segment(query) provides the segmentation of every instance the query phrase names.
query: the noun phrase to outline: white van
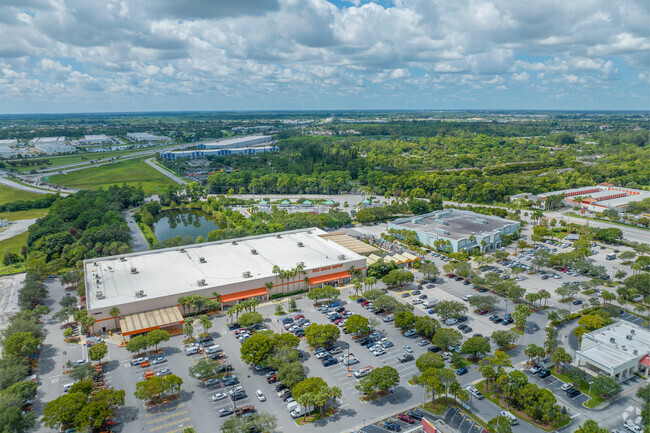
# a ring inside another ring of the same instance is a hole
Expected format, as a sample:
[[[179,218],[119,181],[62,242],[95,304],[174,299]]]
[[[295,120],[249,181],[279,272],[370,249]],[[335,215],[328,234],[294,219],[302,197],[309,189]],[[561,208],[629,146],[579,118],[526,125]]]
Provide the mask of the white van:
[[[63,387],[64,392],[68,392],[70,388],[75,384],[73,383],[67,383],[69,384],[65,384]]]
[[[518,419],[508,411],[504,411],[506,410],[502,411],[501,410],[500,414],[503,418],[504,417],[510,421],[511,425],[517,425],[518,423]]]
[[[187,356],[188,356],[200,353],[200,348],[195,346],[191,347],[186,348],[185,352]]]
[[[207,354],[211,354],[219,352],[222,350],[220,346],[221,345],[214,345],[205,349],[205,353]]]
[[[434,307],[438,305],[439,301],[437,298],[432,298],[424,303],[424,307],[426,308],[430,308]]]

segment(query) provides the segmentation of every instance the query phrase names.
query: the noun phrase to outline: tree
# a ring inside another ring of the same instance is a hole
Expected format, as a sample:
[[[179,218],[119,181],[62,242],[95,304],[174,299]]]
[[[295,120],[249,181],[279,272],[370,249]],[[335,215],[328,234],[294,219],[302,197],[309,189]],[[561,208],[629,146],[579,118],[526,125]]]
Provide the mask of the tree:
[[[95,374],[95,370],[93,366],[89,363],[85,363],[81,365],[75,365],[69,375],[72,380],[76,381],[80,381],[85,380],[91,377]]]
[[[325,346],[335,342],[340,337],[340,329],[335,325],[330,324],[322,325],[313,323],[305,328],[305,335],[307,342],[310,347]]]
[[[472,357],[476,359],[479,355],[483,355],[488,353],[491,349],[490,344],[487,338],[483,337],[470,337],[463,343],[461,351],[463,353],[472,355]]]
[[[7,338],[4,343],[4,354],[11,356],[26,357],[35,352],[40,344],[39,340],[33,336],[32,332],[17,332]]]
[[[445,301],[440,301],[436,307],[436,311],[442,320],[445,320],[451,318],[459,318],[464,315],[467,311],[467,306],[461,302],[444,300]]]
[[[621,385],[613,378],[609,376],[602,375],[598,375],[592,380],[591,385],[592,390],[598,395],[609,398],[619,393],[622,389]]]
[[[493,309],[495,305],[499,303],[499,299],[495,296],[491,295],[475,295],[470,297],[468,302],[474,309],[481,310],[488,310],[488,311]]]
[[[491,340],[500,348],[506,348],[513,344],[518,339],[518,335],[513,332],[505,330],[500,330],[492,333]]]
[[[462,335],[460,331],[454,329],[442,328],[436,332],[433,338],[433,343],[445,349],[458,346],[462,340]]]
[[[440,369],[444,368],[445,364],[444,358],[440,355],[429,352],[425,352],[417,358],[416,362],[416,366],[421,373],[428,369],[432,368],[436,369]]]
[[[347,333],[349,333],[365,335],[370,331],[370,327],[368,319],[361,315],[355,314],[350,316],[345,323]]]
[[[72,426],[77,415],[87,403],[87,395],[81,392],[70,392],[47,403],[43,411],[42,422],[48,427],[57,430],[62,426]]]
[[[362,293],[362,296],[366,299],[372,301],[383,295],[383,292],[379,289],[371,289]]]
[[[264,318],[260,313],[254,312],[249,312],[241,315],[239,319],[239,323],[244,327],[250,327],[258,324],[263,322]]]
[[[353,285],[355,292],[355,296],[358,296],[358,294],[362,287],[362,281],[358,278],[354,278],[351,282]]]
[[[499,416],[492,419],[488,423],[488,430],[492,433],[512,433],[512,429],[511,425],[510,420],[503,416]]]
[[[134,353],[139,353],[143,350],[150,346],[145,335],[136,335],[130,339],[126,346],[127,351]]]
[[[191,338],[193,334],[194,330],[192,323],[186,322],[183,328],[183,333],[189,338]]]
[[[395,314],[394,321],[394,325],[402,330],[412,329],[415,323],[416,317],[413,312],[409,311],[400,311]]]
[[[426,263],[422,263],[419,268],[419,271],[423,274],[429,279],[436,279],[440,272],[438,267],[433,262],[430,262]]]
[[[359,384],[355,387],[360,390],[365,394],[368,394],[374,391],[382,391],[384,392],[398,385],[400,378],[399,373],[395,368],[388,366],[384,366],[382,367],[374,368],[368,375],[361,379]]]
[[[280,381],[288,387],[293,388],[297,384],[307,378],[304,368],[301,363],[297,362],[286,362],[281,365],[277,371],[277,377],[279,381]]]
[[[531,313],[530,309],[527,305],[523,304],[517,304],[514,312],[512,316],[517,328],[521,331],[525,329],[526,323],[527,318],[529,317]]]
[[[544,355],[545,353],[545,349],[533,343],[530,343],[525,349],[524,351],[525,355],[529,357],[529,362],[533,362],[535,359],[540,357]]]
[[[296,384],[292,389],[292,394],[296,400],[301,396],[308,393],[314,394],[318,392],[321,388],[327,388],[327,384],[322,378],[318,377],[309,377]]]
[[[586,328],[582,326],[577,326],[579,327],[575,328],[573,332],[574,336],[576,336],[579,341],[580,343],[581,341],[582,335],[589,332],[590,331]]]
[[[167,393],[168,392],[173,395],[180,391],[183,382],[182,378],[179,377],[173,374],[163,377],[163,392]]]
[[[264,362],[274,349],[275,345],[274,340],[269,332],[256,332],[242,344],[240,351],[242,360],[249,363],[256,364],[263,364]]]
[[[414,275],[409,271],[401,269],[393,269],[386,275],[382,278],[382,282],[389,287],[402,286],[406,283],[414,281]]]
[[[189,368],[190,375],[195,378],[200,380],[204,380],[218,377],[219,375],[218,369],[220,364],[213,361],[207,358],[203,358],[190,367]]]
[[[204,330],[203,336],[207,336],[209,334],[209,330],[212,326],[212,322],[211,321],[207,316],[208,315],[201,315],[199,318],[199,322]]]
[[[430,317],[416,316],[414,326],[417,333],[421,336],[427,338],[431,338],[436,332],[440,327],[438,321]]]
[[[591,419],[587,419],[576,431],[576,433],[608,433],[609,431],[608,429],[600,427],[597,422]]]
[[[583,316],[579,319],[578,323],[586,328],[591,331],[601,328],[608,325],[612,323],[611,319],[608,317],[603,317],[603,315],[597,314],[588,314]]]
[[[133,395],[138,399],[149,401],[158,396],[163,392],[163,377],[154,376],[147,380],[136,383],[136,390]]]
[[[101,359],[107,355],[108,350],[107,346],[103,341],[92,346],[88,350],[88,355],[91,361],[101,361]]]
[[[115,318],[115,327],[118,328],[118,323],[117,321],[120,314],[120,312],[119,308],[115,307],[112,307],[109,312],[110,315]]]
[[[551,359],[553,363],[557,366],[561,364],[564,371],[566,368],[566,364],[572,362],[573,358],[563,347],[557,347],[553,353]]]
[[[377,279],[374,277],[368,276],[363,278],[363,283],[366,288],[371,288],[377,283]]]
[[[147,347],[154,346],[157,352],[157,347],[161,342],[165,342],[169,340],[171,336],[167,331],[160,329],[156,329],[147,333],[146,338],[147,343]]]

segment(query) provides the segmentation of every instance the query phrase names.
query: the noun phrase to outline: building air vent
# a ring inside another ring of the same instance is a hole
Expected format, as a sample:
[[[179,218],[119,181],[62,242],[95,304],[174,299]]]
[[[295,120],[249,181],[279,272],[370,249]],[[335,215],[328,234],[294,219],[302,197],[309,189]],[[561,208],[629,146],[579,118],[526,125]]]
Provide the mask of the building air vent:
[[[198,286],[205,286],[206,284],[206,280],[204,279],[200,279],[202,280],[198,280],[197,283]]]
[[[346,258],[347,257],[343,254],[339,255],[338,256],[338,260],[345,260]]]
[[[127,259],[124,257],[120,257],[120,261],[123,262],[125,262]]]
[[[298,247],[302,247],[304,246],[303,242],[299,241],[298,240],[297,245]]]
[[[633,329],[631,329],[630,332],[631,334],[635,334],[635,330]]]
[[[305,265],[306,264],[302,261],[300,262],[299,263],[298,261],[297,266],[301,266],[304,267]]]
[[[96,294],[96,298],[99,299],[104,299],[105,297],[102,291],[97,291]]]
[[[633,336],[630,334],[626,336],[627,341],[628,340],[632,340]]]
[[[256,255],[258,253],[256,249],[252,249],[250,250],[251,254]]]
[[[250,271],[245,271],[242,273],[242,277],[244,278],[248,278],[252,277],[252,275]]]
[[[135,296],[138,298],[144,297],[145,295],[144,290],[140,290],[135,292]]]
[[[199,262],[202,263],[206,263],[206,259],[203,257],[199,257]]]
[[[307,234],[311,234],[313,232],[311,230],[307,230],[306,232]]]
[[[238,244],[235,240],[234,242],[233,240],[232,245],[238,245]]]
[[[638,355],[638,351],[636,348],[633,352],[634,355]]]
[[[282,238],[281,234],[276,234],[275,237],[278,238]]]
[[[108,268],[107,266],[108,270],[112,272],[113,270],[112,266],[108,266]]]
[[[482,218],[477,218],[476,217],[475,222],[482,224],[488,224],[488,221],[486,219]]]
[[[131,274],[137,274],[138,272],[137,268],[135,267],[131,267]]]
[[[184,248],[180,248],[179,251],[181,253],[185,253],[185,249]]]
[[[615,338],[613,337],[611,337],[609,341],[612,343],[615,343]]]

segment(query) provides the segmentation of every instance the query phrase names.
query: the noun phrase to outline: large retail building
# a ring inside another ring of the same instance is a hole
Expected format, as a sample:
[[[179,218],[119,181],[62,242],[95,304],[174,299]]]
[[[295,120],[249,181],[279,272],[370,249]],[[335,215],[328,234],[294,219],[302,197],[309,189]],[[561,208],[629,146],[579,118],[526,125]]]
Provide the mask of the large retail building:
[[[122,335],[132,335],[158,328],[178,328],[184,323],[178,307],[180,297],[195,295],[213,298],[219,295],[224,309],[244,299],[256,298],[263,302],[275,294],[283,294],[328,284],[334,285],[350,281],[350,269],[366,270],[366,257],[358,253],[367,245],[350,237],[345,242],[317,228],[312,228],[229,240],[86,260],[84,264],[86,289],[86,302],[89,315],[95,318],[94,332],[112,329],[118,316]],[[281,278],[276,271],[298,270],[292,278]],[[112,308],[119,308],[119,315],[111,316]]]
[[[504,236],[519,233],[521,223],[493,216],[479,214],[469,211],[454,209],[446,209],[420,215],[395,220],[388,223],[388,229],[412,231],[416,233],[419,241],[429,247],[443,250],[447,248],[454,252],[477,249],[488,251],[501,247]]]

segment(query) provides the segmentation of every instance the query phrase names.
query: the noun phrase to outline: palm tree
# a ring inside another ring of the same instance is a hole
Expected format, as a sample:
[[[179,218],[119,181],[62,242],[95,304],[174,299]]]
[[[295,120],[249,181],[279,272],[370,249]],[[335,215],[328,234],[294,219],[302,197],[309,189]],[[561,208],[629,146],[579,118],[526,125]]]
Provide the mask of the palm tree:
[[[358,292],[360,291],[362,287],[362,283],[360,279],[358,278],[354,278],[352,281],[352,283],[354,287],[355,292],[355,296],[358,296]]]
[[[251,312],[252,311],[255,311],[260,302],[258,298],[252,298],[249,300]]]
[[[274,285],[273,282],[269,281],[265,283],[265,286],[267,290],[267,292],[269,292],[273,289]]]
[[[335,386],[328,388],[328,393],[331,398],[332,398],[332,402],[333,406],[336,406],[337,402],[337,398],[338,399],[342,398],[342,391],[338,386]]]
[[[109,314],[113,317],[115,318],[115,325],[116,329],[118,328],[118,324],[117,320],[119,315],[120,315],[120,311],[119,308],[115,307],[114,307],[110,309]]]

